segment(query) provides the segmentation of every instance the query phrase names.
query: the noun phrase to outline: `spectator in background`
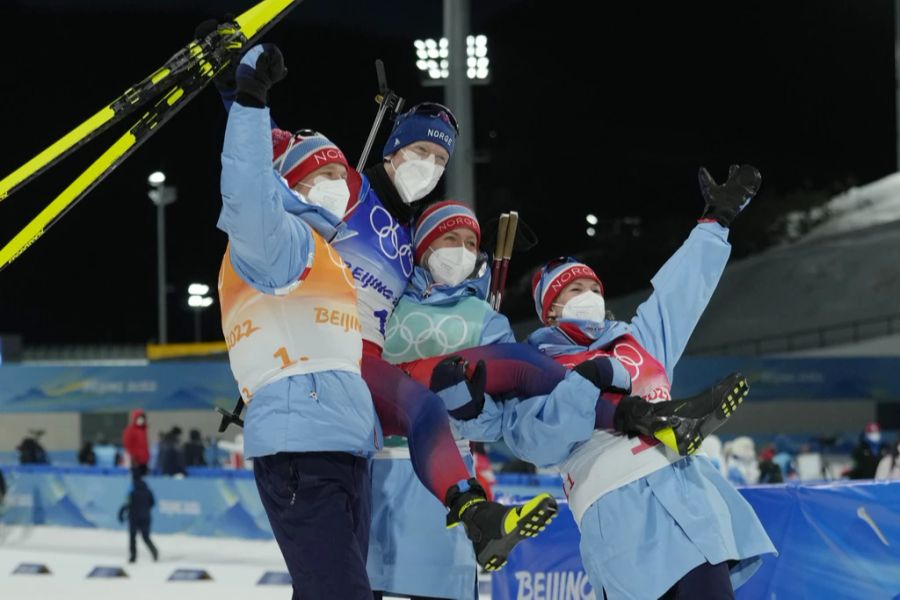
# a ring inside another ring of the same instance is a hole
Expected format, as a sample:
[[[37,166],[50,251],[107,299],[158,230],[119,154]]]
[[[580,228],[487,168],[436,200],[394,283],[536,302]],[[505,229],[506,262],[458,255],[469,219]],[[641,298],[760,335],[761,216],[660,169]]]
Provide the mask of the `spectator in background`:
[[[93,445],[89,441],[85,441],[77,456],[79,465],[95,466],[97,461],[93,448]]]
[[[772,446],[766,446],[760,453],[758,466],[759,472],[759,478],[758,483],[764,484],[783,483],[784,479],[780,466],[774,461],[775,453],[775,448]]]
[[[129,459],[129,463],[132,468],[141,465],[146,467],[149,463],[149,447],[147,433],[147,421],[145,412],[141,409],[135,409],[131,412],[129,425],[124,430],[122,436],[122,445]]]
[[[5,497],[7,489],[2,469],[0,471],[0,506],[2,506],[4,497]]]
[[[787,436],[783,435],[777,435],[774,440],[775,446],[775,455],[772,460],[780,467],[784,480],[797,479],[798,475],[797,470],[797,461],[794,453],[795,449]]]
[[[132,469],[132,485],[125,503],[119,510],[118,518],[120,523],[128,519],[129,527],[129,562],[133,564],[136,560],[136,540],[137,532],[141,533],[142,538],[150,551],[154,561],[158,561],[158,550],[150,539],[151,517],[151,510],[155,503],[153,495],[143,478],[147,471],[146,465],[139,465]]]
[[[120,463],[120,457],[118,448],[108,442],[104,434],[98,434],[93,449],[96,460],[96,466],[103,468],[114,468]]]
[[[175,425],[164,437],[160,444],[159,455],[159,468],[161,475],[186,475],[184,455],[182,450],[180,437],[182,430]]]
[[[162,431],[158,431],[157,441],[149,448],[149,470],[151,474],[156,475],[161,474],[161,470],[159,460],[160,449],[162,446],[165,438],[166,432]]]
[[[875,479],[883,480],[900,479],[900,438],[893,445],[888,453],[879,461],[875,475]]]
[[[725,444],[724,449],[727,479],[736,485],[754,485],[759,481],[760,473],[754,442],[750,437],[741,436]]]
[[[871,422],[866,424],[857,446],[852,453],[854,466],[846,475],[851,479],[871,479],[875,477],[876,470],[880,461],[887,453],[887,448],[882,444],[880,427],[877,422]]]
[[[49,460],[46,451],[39,442],[36,437],[26,437],[16,449],[19,454],[19,461],[21,465],[32,464],[49,464]]]
[[[205,455],[205,447],[203,443],[200,431],[196,429],[192,429],[189,433],[189,439],[184,445],[184,459],[186,467],[207,466]]]

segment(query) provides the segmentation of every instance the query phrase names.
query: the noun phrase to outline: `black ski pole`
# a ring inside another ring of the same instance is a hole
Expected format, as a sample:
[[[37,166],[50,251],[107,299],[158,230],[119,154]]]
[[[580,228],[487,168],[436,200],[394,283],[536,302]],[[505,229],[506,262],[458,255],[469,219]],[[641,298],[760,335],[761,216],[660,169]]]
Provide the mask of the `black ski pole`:
[[[245,404],[242,398],[239,397],[235,405],[234,409],[230,412],[223,408],[217,406],[216,411],[222,415],[222,418],[218,430],[219,434],[225,432],[229,425],[235,424],[243,429],[244,421],[240,417]]]
[[[397,113],[401,111],[404,103],[404,99],[400,97],[392,90],[387,86],[386,76],[383,62],[378,58],[375,63],[379,87],[379,94],[374,98],[379,105],[379,109],[356,168],[357,172],[361,172],[364,168],[375,139],[385,116],[390,111],[391,118]]]

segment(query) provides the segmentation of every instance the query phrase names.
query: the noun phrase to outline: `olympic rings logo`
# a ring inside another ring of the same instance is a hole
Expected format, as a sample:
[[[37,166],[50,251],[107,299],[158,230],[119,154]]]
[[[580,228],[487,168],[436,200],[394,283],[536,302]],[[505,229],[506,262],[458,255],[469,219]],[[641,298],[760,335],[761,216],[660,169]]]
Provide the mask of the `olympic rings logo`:
[[[391,319],[385,335],[386,341],[384,351],[385,357],[405,361],[449,354],[463,347],[469,336],[469,324],[462,316],[453,314],[443,316],[436,320],[420,310],[405,315],[402,319]]]
[[[384,256],[391,260],[399,260],[403,273],[407,278],[412,274],[413,266],[412,246],[408,243],[400,245],[398,231],[401,225],[395,221],[388,211],[381,206],[375,205],[370,213],[370,225],[374,233],[378,236],[380,248]]]
[[[622,343],[616,345],[613,350],[614,357],[620,361],[629,371],[632,381],[632,385],[640,376],[640,367],[644,362],[644,358],[638,350],[628,343]]]
[[[326,247],[328,256],[331,261],[340,271],[345,281],[349,287],[354,288],[356,284],[348,267],[340,255],[331,245],[326,243],[325,246]]]

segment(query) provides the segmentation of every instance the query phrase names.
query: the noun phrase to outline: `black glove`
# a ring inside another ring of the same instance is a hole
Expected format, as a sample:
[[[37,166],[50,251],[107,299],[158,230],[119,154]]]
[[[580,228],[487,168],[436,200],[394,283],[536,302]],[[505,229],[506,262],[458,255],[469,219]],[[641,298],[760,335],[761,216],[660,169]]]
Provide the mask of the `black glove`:
[[[464,381],[469,391],[470,401],[447,412],[454,418],[460,420],[469,420],[478,416],[482,410],[485,402],[486,366],[483,360],[479,360],[470,378],[466,376],[466,370],[468,363],[461,356],[450,356],[437,364],[432,373],[430,388],[435,393],[454,386]]]
[[[600,356],[587,360],[574,367],[574,371],[590,381],[602,392],[620,393],[626,395],[631,393],[631,383],[629,378],[626,386],[623,381],[621,385],[615,385],[615,375],[616,375],[612,361],[617,359],[604,356]]]
[[[257,108],[264,108],[268,103],[268,90],[275,84],[283,79],[287,73],[282,54],[276,45],[267,43],[254,46],[244,55],[236,71],[237,102],[245,106]]]
[[[213,80],[215,86],[223,98],[234,100],[236,92],[236,76],[237,66],[240,61],[240,56],[243,49],[242,37],[239,39],[232,36],[237,27],[233,15],[229,13],[224,16],[222,20],[212,19],[205,20],[196,27],[194,33],[195,39],[202,40],[214,32],[223,37],[229,36],[230,41],[225,45],[230,55],[230,62],[216,74]]]
[[[117,516],[120,523],[124,522],[128,516],[129,510],[129,506],[125,503],[120,509]]]
[[[701,192],[707,204],[700,219],[714,219],[725,227],[729,227],[732,221],[744,207],[757,193],[761,184],[761,176],[758,170],[750,165],[730,165],[727,181],[722,186],[715,182],[705,168],[701,167],[698,175]]]

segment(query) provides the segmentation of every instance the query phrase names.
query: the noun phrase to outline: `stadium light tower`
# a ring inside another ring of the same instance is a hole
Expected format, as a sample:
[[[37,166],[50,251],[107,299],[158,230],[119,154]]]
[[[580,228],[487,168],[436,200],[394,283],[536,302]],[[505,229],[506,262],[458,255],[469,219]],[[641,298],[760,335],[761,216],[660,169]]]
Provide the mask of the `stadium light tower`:
[[[166,175],[160,171],[155,171],[148,176],[147,181],[151,189],[147,192],[148,196],[157,208],[157,281],[158,303],[158,344],[167,344],[167,302],[166,257],[165,207],[177,200],[177,188],[165,185]]]
[[[429,86],[444,85],[450,76],[449,45],[448,39],[444,37],[439,40],[429,38],[415,40],[414,45],[417,59],[416,64],[417,68],[424,73],[425,77],[422,81],[422,85]],[[467,35],[466,40],[466,75],[470,85],[484,85],[490,82],[490,62],[488,56],[487,36],[483,35]]]
[[[188,288],[188,306],[194,311],[194,342],[201,342],[201,317],[202,311],[212,305],[214,301],[212,297],[206,296],[210,289],[208,285],[200,283],[191,283]]]

